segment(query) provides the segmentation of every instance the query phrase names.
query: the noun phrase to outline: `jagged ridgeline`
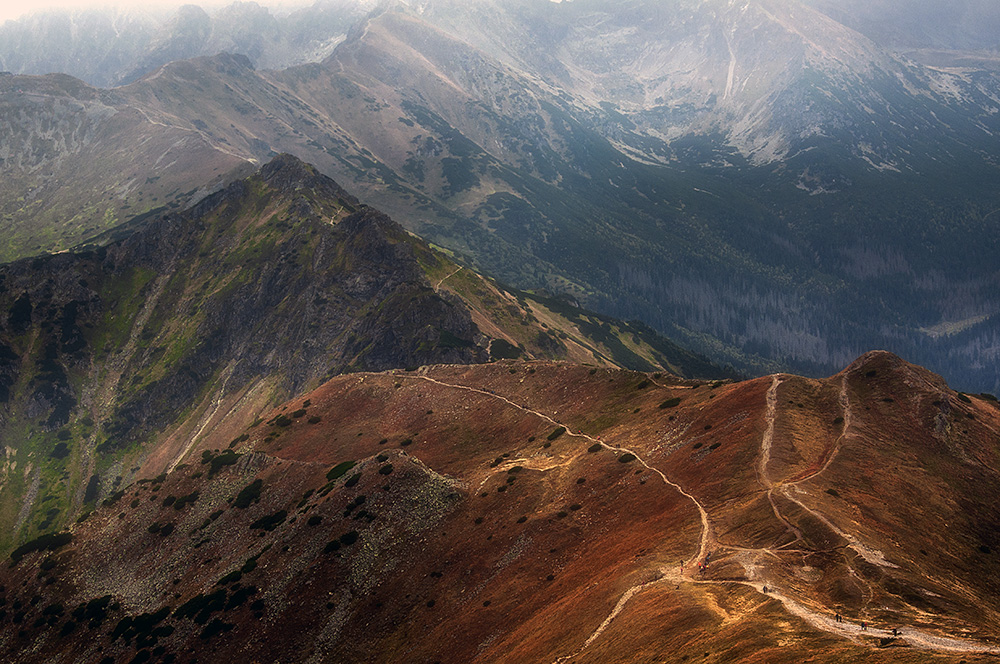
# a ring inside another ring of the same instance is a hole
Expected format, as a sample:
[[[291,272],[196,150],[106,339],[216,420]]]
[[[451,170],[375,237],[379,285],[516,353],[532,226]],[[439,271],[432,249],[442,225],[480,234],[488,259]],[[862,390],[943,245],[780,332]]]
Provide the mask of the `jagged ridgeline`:
[[[705,375],[726,373],[642,329],[524,294],[513,295],[441,255],[376,210],[362,205],[332,181],[291,156],[279,156],[250,178],[236,182],[188,210],[151,218],[117,233],[123,237],[74,252],[20,261],[0,268],[0,401],[5,405],[0,430],[6,453],[0,492],[2,547],[55,529],[136,476],[152,476],[176,466],[198,442],[214,436],[224,447],[262,411],[337,374],[443,363],[482,363],[493,357],[537,357],[581,360],[604,365]]]
[[[153,462],[167,464],[204,428],[222,426],[235,403],[264,405],[345,370],[371,370],[434,362],[478,362],[486,359],[485,343],[468,313],[451,295],[435,293],[414,255],[417,242],[383,214],[362,206],[334,183],[293,158],[277,158],[250,179],[237,182],[184,213],[168,215],[105,247],[17,262],[1,269],[0,398],[6,406],[1,430],[6,451],[0,519],[18,530],[29,524],[43,531],[62,520],[59,516],[97,498],[117,479],[138,469],[121,465],[140,446],[169,430],[174,434]]]

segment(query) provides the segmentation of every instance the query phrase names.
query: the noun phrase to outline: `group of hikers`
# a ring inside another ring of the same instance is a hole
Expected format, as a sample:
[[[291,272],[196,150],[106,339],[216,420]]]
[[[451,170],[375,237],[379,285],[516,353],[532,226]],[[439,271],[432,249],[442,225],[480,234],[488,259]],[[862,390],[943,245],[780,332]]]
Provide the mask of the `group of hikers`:
[[[860,623],[860,627],[861,631],[868,631],[869,623],[863,619]],[[843,623],[843,618],[839,612],[835,614],[835,622],[839,623]],[[893,637],[897,637],[901,634],[900,630],[897,628],[892,628],[891,632]]]
[[[698,562],[698,570],[700,575],[704,575],[708,567],[709,561],[712,553],[708,551],[703,562]],[[869,624],[867,620],[862,620],[859,624],[861,631],[867,632]],[[838,611],[835,615],[835,623],[844,623],[842,616]],[[891,628],[892,637],[898,637],[902,632],[897,628]],[[762,585],[762,591],[765,595],[769,593],[769,589],[767,585]],[[684,561],[680,561],[680,571],[683,576],[684,569]],[[680,589],[679,584],[677,589]]]

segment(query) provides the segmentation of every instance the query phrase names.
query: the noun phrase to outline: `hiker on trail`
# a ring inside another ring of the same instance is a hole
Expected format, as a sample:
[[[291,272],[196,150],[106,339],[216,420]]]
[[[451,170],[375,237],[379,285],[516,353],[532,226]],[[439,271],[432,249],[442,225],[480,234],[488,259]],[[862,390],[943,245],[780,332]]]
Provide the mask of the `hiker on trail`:
[[[861,624],[861,630],[863,631],[867,631],[867,625],[866,621],[862,621]]]
[[[897,637],[899,635],[899,631],[897,628],[893,628],[892,631],[892,633],[893,637]]]
[[[762,591],[765,595],[766,594],[768,593],[768,589],[766,585],[764,585],[762,589]]]
[[[836,613],[835,616],[835,622],[840,623],[842,623],[842,616],[838,613]]]

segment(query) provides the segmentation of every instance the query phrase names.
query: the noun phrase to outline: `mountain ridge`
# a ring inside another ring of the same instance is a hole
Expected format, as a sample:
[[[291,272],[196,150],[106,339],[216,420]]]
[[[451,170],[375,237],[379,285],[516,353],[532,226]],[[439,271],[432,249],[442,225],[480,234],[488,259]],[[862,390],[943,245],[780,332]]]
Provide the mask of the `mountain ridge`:
[[[791,662],[809,656],[832,662],[862,657],[874,662],[986,662],[993,656],[998,617],[990,598],[998,581],[993,563],[995,506],[978,498],[994,490],[998,477],[994,429],[1000,414],[995,402],[950,391],[941,378],[885,352],[872,352],[826,380],[777,375],[726,385],[545,361],[446,366],[341,376],[265,414],[230,449],[205,447],[200,461],[124,488],[62,539],[26,547],[1,574],[7,608],[0,618],[23,626],[1,646],[20,656],[32,647],[39,657],[72,646],[83,661],[240,652],[285,661],[392,661],[404,656],[433,661],[637,661],[685,655],[710,661]]]
[[[623,323],[526,293],[511,293],[436,252],[380,212],[363,205],[327,177],[290,155],[279,155],[250,177],[238,180],[186,210],[155,215],[108,239],[107,244],[0,266],[0,390],[6,409],[0,432],[10,455],[0,487],[0,520],[11,526],[2,544],[13,544],[32,533],[69,520],[127,478],[151,477],[179,465],[201,439],[238,435],[261,411],[336,374],[446,362],[473,363],[499,358],[538,357],[727,377],[735,374],[673,345],[642,326]]]
[[[635,39],[621,55],[647,47],[684,74],[647,82],[641,69],[613,86],[673,90],[691,102],[634,109],[594,103],[580,90],[557,88],[543,76],[560,52],[542,48],[574,36],[604,43],[617,58],[614,36],[629,32],[628,16],[608,26],[606,4],[573,3],[522,5],[480,3],[466,9],[450,30],[431,4],[374,14],[323,62],[275,72],[253,71],[231,55],[174,63],[130,86],[109,91],[120,117],[137,121],[128,131],[109,131],[103,146],[91,145],[72,166],[56,172],[68,204],[110,198],[65,230],[62,213],[18,203],[7,215],[32,234],[15,238],[9,256],[68,246],[129,217],[167,204],[181,206],[213,177],[222,182],[279,152],[295,153],[463,262],[521,289],[563,293],[611,316],[641,320],[678,341],[748,374],[787,370],[825,376],[871,347],[886,347],[947,375],[953,384],[977,391],[996,391],[995,235],[991,223],[999,204],[994,183],[996,72],[924,66],[873,48],[870,41],[845,28],[815,47],[761,12],[771,5],[752,2],[745,18],[723,4],[659,8],[634,2],[626,7],[640,18],[647,12],[671,30]],[[764,55],[752,38],[781,32],[780,70],[761,69],[766,86],[747,90],[745,115],[725,111]],[[138,154],[156,191],[143,196],[141,172],[88,167],[123,143],[155,146]],[[197,164],[212,166],[186,181],[180,169],[150,167],[182,137],[202,152]],[[807,68],[803,54],[820,46],[878,64],[870,75],[844,71],[846,65]],[[736,134],[755,145],[788,145],[782,160],[758,163],[731,143]],[[546,51],[539,59],[498,59],[489,52],[489,25],[517,52]],[[27,199],[42,174],[18,174],[8,165],[9,200]],[[829,21],[809,8],[784,9],[780,21]],[[572,71],[601,70],[617,60],[595,57]],[[727,37],[737,53],[730,98],[723,103],[732,62]],[[536,13],[549,21],[533,33],[522,28]],[[690,77],[701,70],[709,83],[692,92]],[[38,227],[62,235],[51,242],[37,236]],[[570,27],[565,17],[591,17]],[[44,135],[26,133],[42,147]]]

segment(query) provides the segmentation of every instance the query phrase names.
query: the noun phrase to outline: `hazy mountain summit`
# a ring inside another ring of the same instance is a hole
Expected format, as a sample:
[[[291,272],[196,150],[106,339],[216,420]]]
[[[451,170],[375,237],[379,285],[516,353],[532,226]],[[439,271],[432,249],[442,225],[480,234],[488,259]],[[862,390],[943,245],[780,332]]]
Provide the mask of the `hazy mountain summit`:
[[[255,2],[238,2],[209,12],[195,4],[187,4],[174,11],[160,11],[96,9],[73,11],[45,11],[0,25],[0,69],[22,74],[67,73],[98,87],[111,87],[132,81],[168,62],[227,51],[247,56],[256,66],[275,69],[322,60],[342,40],[352,24],[370,9],[366,3],[353,0],[322,0],[309,7],[277,14]]]
[[[1000,92],[996,71],[968,60],[946,66],[920,62],[807,4],[766,0],[742,2],[454,2],[389,3],[359,16],[324,60],[278,70],[262,69],[240,52],[172,62],[113,90],[96,91],[65,77],[0,79],[7,133],[0,134],[4,224],[11,229],[7,257],[66,247],[129,218],[168,205],[180,206],[281,152],[297,154],[419,234],[510,284],[562,293],[615,316],[642,320],[689,345],[749,372],[791,369],[816,375],[832,372],[872,346],[890,348],[978,391],[997,391],[996,209]],[[269,42],[248,38],[238,42],[266,55]],[[244,8],[264,26],[273,24],[264,11]],[[165,54],[184,40],[156,42]]]

